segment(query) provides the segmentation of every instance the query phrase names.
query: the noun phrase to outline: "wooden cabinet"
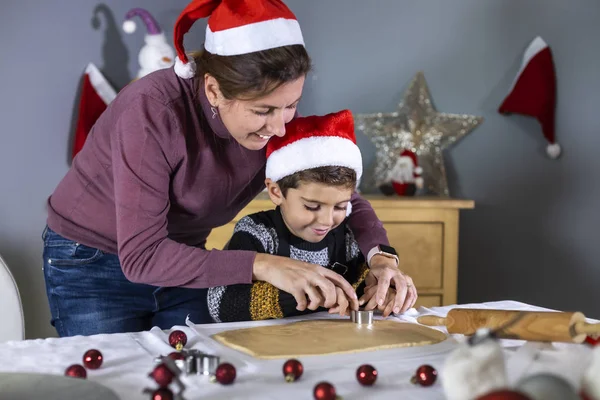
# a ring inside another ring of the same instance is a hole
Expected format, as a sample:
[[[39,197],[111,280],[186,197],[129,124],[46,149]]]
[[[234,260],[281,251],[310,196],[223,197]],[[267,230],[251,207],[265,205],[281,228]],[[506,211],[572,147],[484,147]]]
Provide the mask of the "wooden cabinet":
[[[400,268],[412,277],[419,293],[417,304],[427,307],[455,304],[457,300],[457,282],[459,227],[459,213],[461,209],[474,209],[474,201],[443,198],[406,198],[365,195],[386,229],[390,243],[398,252],[400,259]],[[235,224],[241,217],[256,212],[273,208],[273,203],[262,193],[246,207],[231,223],[213,230],[207,241],[207,249],[223,248],[231,236]]]

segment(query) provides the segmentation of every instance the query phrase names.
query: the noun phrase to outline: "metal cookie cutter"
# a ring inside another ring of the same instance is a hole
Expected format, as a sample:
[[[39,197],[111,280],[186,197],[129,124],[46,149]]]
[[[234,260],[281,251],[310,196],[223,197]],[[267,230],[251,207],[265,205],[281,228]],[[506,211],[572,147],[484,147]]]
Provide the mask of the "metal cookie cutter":
[[[363,310],[357,310],[359,311],[351,310],[350,317],[351,317],[351,321],[360,325],[371,325],[373,322],[374,311],[372,310],[367,311]]]
[[[220,360],[218,356],[207,354],[195,349],[182,352],[185,358],[172,361],[169,357],[159,356],[154,359],[155,364],[159,364],[167,360],[171,363],[173,363],[186,375],[214,375],[215,371],[219,364]]]
[[[220,357],[214,355],[204,354],[198,358],[196,363],[197,365],[197,373],[200,374],[210,376],[214,375],[218,366],[220,362]]]
[[[197,350],[190,350],[185,359],[185,370],[187,374],[208,375],[213,375],[215,372],[218,365],[221,359],[217,356],[203,353]]]

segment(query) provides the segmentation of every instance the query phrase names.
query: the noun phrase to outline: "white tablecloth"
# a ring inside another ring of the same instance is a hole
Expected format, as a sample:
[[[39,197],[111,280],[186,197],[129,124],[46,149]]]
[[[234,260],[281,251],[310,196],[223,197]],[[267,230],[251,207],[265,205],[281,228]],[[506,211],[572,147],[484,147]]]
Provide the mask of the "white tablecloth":
[[[229,361],[237,367],[237,379],[233,385],[227,386],[212,383],[204,376],[187,376],[182,379],[186,386],[185,399],[311,399],[313,386],[318,382],[325,380],[333,384],[344,399],[377,399],[400,398],[407,400],[445,399],[440,380],[430,387],[418,387],[409,382],[417,367],[423,364],[431,364],[442,374],[445,357],[464,339],[461,335],[450,335],[448,340],[439,344],[421,347],[385,350],[345,355],[307,357],[301,360],[306,368],[301,380],[291,384],[284,381],[281,369],[284,360],[258,360],[223,346],[206,337],[219,331],[270,324],[283,323],[298,319],[331,318],[326,312],[305,317],[274,321],[195,325],[193,329],[182,324],[173,328],[184,330],[188,335],[188,348],[217,352],[222,361]],[[167,342],[167,334],[157,329],[145,332],[6,342],[0,345],[0,372],[32,372],[61,375],[69,364],[81,363],[83,352],[94,347],[104,354],[104,364],[100,369],[88,371],[88,379],[110,388],[124,400],[149,399],[148,395],[141,392],[146,387],[151,388],[156,386],[148,376],[154,365],[152,360],[159,355],[165,355],[172,351]],[[511,361],[525,342],[512,340],[502,340],[510,369],[509,376],[512,381],[525,375],[542,372],[551,372],[561,374],[577,387],[590,352],[585,346],[570,344],[554,344],[541,350],[537,359],[522,366]],[[398,320],[416,322],[416,317],[426,314],[445,315],[452,307],[487,308],[525,310],[547,310],[515,301],[501,301],[485,303],[442,307],[412,309],[402,316],[389,318]],[[371,363],[380,373],[374,387],[362,387],[356,382],[355,374],[357,367],[364,363]],[[534,351],[538,351],[541,345],[534,345]]]

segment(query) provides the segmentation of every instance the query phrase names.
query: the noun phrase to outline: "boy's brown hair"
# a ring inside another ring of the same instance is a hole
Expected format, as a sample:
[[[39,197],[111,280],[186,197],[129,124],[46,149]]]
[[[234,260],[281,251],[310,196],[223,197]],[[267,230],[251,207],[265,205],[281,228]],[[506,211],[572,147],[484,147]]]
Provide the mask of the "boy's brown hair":
[[[341,166],[324,166],[300,171],[280,179],[277,183],[283,196],[285,197],[289,189],[297,189],[301,183],[319,183],[331,186],[353,189],[356,187],[357,179],[356,171],[350,168]]]

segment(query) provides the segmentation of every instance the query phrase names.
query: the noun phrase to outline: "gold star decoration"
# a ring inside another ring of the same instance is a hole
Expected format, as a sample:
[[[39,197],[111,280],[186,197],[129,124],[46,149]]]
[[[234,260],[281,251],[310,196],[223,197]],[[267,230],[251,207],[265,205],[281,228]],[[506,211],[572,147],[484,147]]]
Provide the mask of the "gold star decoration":
[[[355,114],[355,124],[357,131],[361,132],[371,139],[376,149],[376,158],[371,178],[364,181],[364,187],[378,188],[390,183],[391,173],[403,149],[411,150],[417,155],[418,165],[423,168],[422,176],[424,180],[424,194],[450,197],[443,156],[443,151],[465,136],[483,122],[483,118],[471,115],[442,113],[435,110],[423,73],[419,71],[409,84],[397,111],[389,113]]]

